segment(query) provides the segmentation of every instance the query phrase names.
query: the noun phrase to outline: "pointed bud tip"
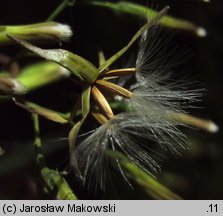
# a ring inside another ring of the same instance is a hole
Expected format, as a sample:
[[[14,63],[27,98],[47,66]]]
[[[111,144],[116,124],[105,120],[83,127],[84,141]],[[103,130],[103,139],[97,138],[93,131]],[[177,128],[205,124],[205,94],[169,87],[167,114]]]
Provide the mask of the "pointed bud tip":
[[[70,39],[70,38],[73,34],[72,30],[70,26],[65,24],[57,24],[54,28],[60,35],[60,39],[64,41],[66,41]]]
[[[202,28],[204,27],[199,27],[196,32],[199,37],[206,37],[207,36],[207,32],[206,29]]]
[[[64,77],[69,77],[71,74],[71,72],[65,68],[66,67],[61,66],[61,70],[60,71]]]
[[[219,127],[213,122],[210,122],[208,130],[209,130],[209,132],[213,133],[217,133],[219,131]]]
[[[23,84],[18,81],[14,79],[10,79],[14,85],[13,90],[15,94],[25,94],[26,92],[26,90],[25,87],[22,85]]]

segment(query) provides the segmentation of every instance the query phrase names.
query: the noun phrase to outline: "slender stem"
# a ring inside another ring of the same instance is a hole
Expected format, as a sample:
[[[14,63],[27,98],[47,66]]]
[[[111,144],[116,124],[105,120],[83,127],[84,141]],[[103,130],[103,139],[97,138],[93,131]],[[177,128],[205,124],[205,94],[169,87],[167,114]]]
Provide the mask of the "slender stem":
[[[71,199],[72,200],[76,200],[77,198],[75,194],[73,192],[66,180],[62,177],[58,171],[50,169],[46,166],[45,159],[45,158],[42,151],[42,143],[40,138],[40,134],[39,119],[37,114],[33,114],[32,117],[33,118],[35,137],[34,146],[36,154],[36,160],[39,167],[40,175],[46,186],[47,191],[53,193],[55,193],[56,198],[59,199],[67,200]],[[57,189],[56,190],[56,191],[53,190]]]
[[[102,65],[98,69],[101,74],[105,73],[107,68],[111,66],[114,62],[124,54],[133,44],[143,33],[146,30],[152,27],[153,26],[158,24],[163,16],[165,15],[169,8],[169,6],[166,6],[152,19],[140,29],[137,32],[128,43],[128,44],[112,56]]]
[[[47,21],[51,21],[55,19],[57,17],[58,17],[61,12],[67,7],[74,4],[75,0],[65,0],[61,2],[58,6],[50,15],[46,20]]]
[[[121,153],[116,151],[112,151],[111,150],[107,151],[107,154],[111,160],[111,164],[115,169],[117,166],[117,159],[125,175],[126,174],[131,178],[141,186],[142,186],[145,192],[149,193],[152,198],[161,200],[178,200],[182,199],[180,196],[173,192],[171,190],[160,183],[155,179],[135,164],[133,163]]]
[[[39,167],[41,168],[45,167],[45,160],[44,156],[42,152],[42,143],[40,137],[39,120],[38,115],[36,114],[32,114],[33,121],[34,125],[34,131],[35,135],[34,146],[36,154],[36,160]]]

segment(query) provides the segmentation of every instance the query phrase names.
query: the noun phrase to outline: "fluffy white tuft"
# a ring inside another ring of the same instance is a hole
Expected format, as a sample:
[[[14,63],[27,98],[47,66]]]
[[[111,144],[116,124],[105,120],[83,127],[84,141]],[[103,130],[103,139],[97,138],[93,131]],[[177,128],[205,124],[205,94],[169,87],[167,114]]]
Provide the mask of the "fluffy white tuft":
[[[99,184],[100,188],[104,188],[104,182],[106,175],[107,156],[106,152],[109,148],[114,151],[120,151],[134,163],[140,167],[145,171],[153,175],[160,169],[156,162],[154,152],[159,152],[158,146],[163,150],[168,151],[174,154],[180,154],[180,149],[184,149],[188,148],[188,142],[185,135],[176,127],[183,124],[171,118],[174,113],[183,113],[185,108],[189,107],[191,102],[198,100],[202,92],[195,90],[186,90],[185,87],[180,85],[175,82],[170,82],[169,73],[172,67],[182,61],[183,56],[178,54],[176,58],[172,58],[176,52],[175,47],[170,50],[167,45],[170,41],[170,37],[159,38],[160,31],[156,27],[150,31],[145,32],[141,37],[140,48],[136,62],[137,73],[136,74],[136,87],[130,100],[130,106],[131,112],[118,114],[96,130],[82,142],[78,146],[75,153],[77,160],[74,161],[74,167],[77,162],[84,182],[90,185],[95,185]],[[116,163],[122,174],[125,178],[117,157]],[[156,142],[156,149],[153,148]],[[164,51],[168,51],[166,55]]]
[[[214,122],[210,121],[209,126],[208,130],[209,128],[209,132],[214,133],[218,132],[219,130],[219,128]]]
[[[70,39],[73,34],[73,33],[70,26],[65,24],[56,23],[55,25],[51,27],[53,31],[54,31],[58,33],[58,37],[63,41],[68,41]]]
[[[153,154],[148,143],[144,143],[143,140],[151,137],[154,133],[150,130],[151,128],[160,127],[154,123],[150,123],[150,128],[142,121],[136,113],[123,113],[117,115],[111,119],[105,124],[96,129],[93,133],[77,146],[75,154],[76,158],[73,162],[73,166],[75,167],[77,162],[81,174],[85,184],[89,186],[98,186],[103,189],[104,189],[105,180],[108,173],[107,172],[108,157],[106,152],[110,149],[114,151],[119,151],[126,155],[132,162],[136,164],[144,170],[152,175],[156,174],[160,170],[159,166],[153,158]],[[118,168],[121,172],[124,178],[126,178],[123,172],[119,163],[118,158],[116,158],[116,163]]]
[[[204,28],[200,27],[199,27],[196,32],[198,36],[202,37],[206,37],[207,36],[207,32]]]
[[[130,107],[133,111],[138,113],[147,125],[148,130],[152,131],[152,137],[156,139],[156,141],[168,148],[172,153],[178,153],[178,147],[187,147],[185,136],[176,128],[178,125],[182,125],[182,123],[175,120],[172,116],[177,113],[185,112],[185,109],[191,107],[191,103],[199,100],[202,95],[202,90],[187,90],[185,84],[182,85],[178,82],[170,80],[170,72],[174,66],[183,61],[183,55],[176,53],[177,49],[173,47],[170,52],[169,50],[168,43],[171,43],[172,38],[168,35],[160,36],[160,31],[157,27],[145,32],[141,38],[140,44],[140,48],[137,59],[136,64],[137,71],[136,76],[137,85],[130,100]],[[151,123],[153,123],[158,126],[149,129]]]
[[[172,37],[165,34],[161,35],[159,29],[157,27],[145,32],[141,38],[140,43],[140,47],[136,63],[137,72],[136,75],[136,87],[133,92],[133,96],[130,101],[131,107],[144,115],[149,115],[152,120],[157,118],[166,119],[165,117],[169,116],[169,113],[178,112],[184,112],[184,109],[189,107],[192,102],[198,101],[202,94],[202,89],[194,90],[187,90],[187,84],[174,81],[170,79],[170,75],[174,67],[176,66],[184,60],[184,54],[177,52],[179,47],[171,46],[171,51],[168,45],[171,44]]]

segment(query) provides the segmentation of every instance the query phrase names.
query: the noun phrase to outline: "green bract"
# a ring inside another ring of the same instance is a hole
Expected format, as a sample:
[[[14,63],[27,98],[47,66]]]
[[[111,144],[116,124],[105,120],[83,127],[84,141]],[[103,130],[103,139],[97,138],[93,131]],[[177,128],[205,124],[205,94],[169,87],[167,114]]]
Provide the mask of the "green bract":
[[[23,40],[21,40],[11,35],[9,36],[8,34],[9,37],[23,46],[31,51],[44,58],[48,60],[52,60],[66,68],[82,81],[86,81],[90,83],[93,83],[96,79],[97,78],[99,73],[97,68],[91,63],[87,60],[81,57],[66,50],[60,49],[42,49],[31,44]]]
[[[68,121],[62,116],[64,115],[60,113],[38,105],[30,102],[21,102],[14,99],[15,103],[19,106],[27,110],[32,113],[37,114],[46,118],[47,119],[63,124],[67,123]]]

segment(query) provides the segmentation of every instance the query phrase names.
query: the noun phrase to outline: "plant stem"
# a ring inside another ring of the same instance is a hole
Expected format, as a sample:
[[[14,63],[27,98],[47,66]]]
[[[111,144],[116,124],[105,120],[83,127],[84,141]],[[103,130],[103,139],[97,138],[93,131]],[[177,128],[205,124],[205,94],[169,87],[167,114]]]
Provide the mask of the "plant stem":
[[[46,186],[47,192],[51,192],[56,194],[55,195],[57,199],[70,200],[76,200],[77,198],[75,194],[73,192],[66,180],[62,177],[58,171],[50,169],[46,166],[45,159],[45,158],[42,151],[42,143],[40,138],[40,134],[39,119],[37,114],[33,114],[32,117],[33,119],[35,136],[34,145],[36,157],[37,164],[38,164],[41,177],[44,182]]]
[[[51,21],[53,20],[60,15],[60,14],[65,8],[74,4],[75,0],[65,0],[61,2],[58,6],[50,15],[46,20],[47,21]]]
[[[161,200],[178,200],[182,199],[180,196],[175,193],[165,186],[160,183],[155,179],[136,165],[129,161],[129,159],[125,157],[125,156],[118,152],[116,152],[108,151],[107,153],[110,159],[111,159],[111,163],[115,168],[117,165],[117,160],[125,173],[125,174],[134,180],[138,185],[142,186],[145,190],[152,198]]]
[[[39,120],[38,116],[37,114],[33,114],[32,116],[34,125],[34,129],[35,135],[34,145],[36,157],[36,161],[40,169],[44,167],[45,167],[45,160],[42,150],[42,143],[40,137]]]

